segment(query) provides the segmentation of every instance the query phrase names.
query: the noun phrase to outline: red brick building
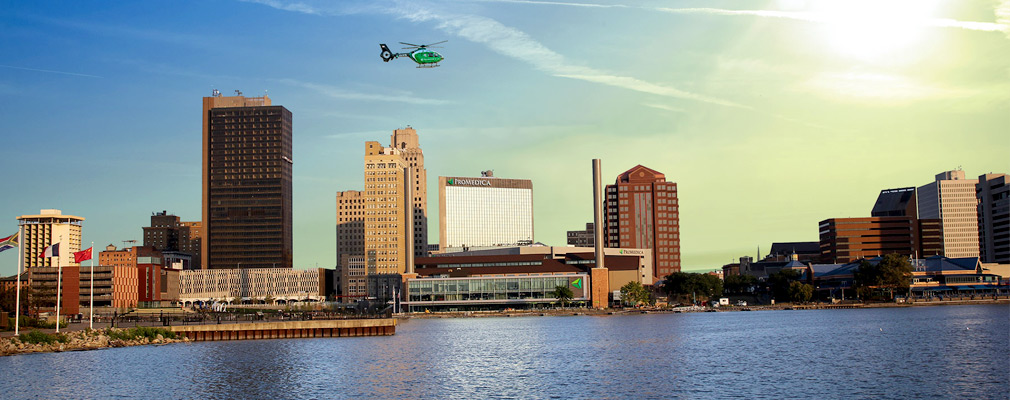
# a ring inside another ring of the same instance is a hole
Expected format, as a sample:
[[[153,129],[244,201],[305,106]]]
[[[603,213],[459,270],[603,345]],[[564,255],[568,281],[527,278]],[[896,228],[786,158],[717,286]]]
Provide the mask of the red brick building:
[[[659,278],[681,270],[678,202],[676,182],[667,182],[664,174],[646,167],[639,165],[617,176],[615,184],[606,186],[604,239],[606,247],[617,248],[649,248],[653,250],[654,276]]]

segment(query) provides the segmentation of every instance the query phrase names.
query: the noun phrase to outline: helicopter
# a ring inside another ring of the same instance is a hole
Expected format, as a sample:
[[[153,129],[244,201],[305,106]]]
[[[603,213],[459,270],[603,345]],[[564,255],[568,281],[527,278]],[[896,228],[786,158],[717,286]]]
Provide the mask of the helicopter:
[[[380,44],[381,52],[380,56],[384,62],[388,62],[399,57],[408,57],[418,64],[417,68],[426,68],[437,67],[439,62],[443,60],[442,55],[428,48],[435,45],[447,42],[447,40],[430,44],[419,45],[402,42],[398,42],[409,47],[404,47],[404,49],[413,51],[406,53],[395,53],[390,50],[386,44]]]

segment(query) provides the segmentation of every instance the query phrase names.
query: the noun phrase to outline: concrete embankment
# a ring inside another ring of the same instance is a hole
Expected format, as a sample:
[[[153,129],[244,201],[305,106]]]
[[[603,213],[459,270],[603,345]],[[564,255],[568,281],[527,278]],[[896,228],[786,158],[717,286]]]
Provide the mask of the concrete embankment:
[[[290,338],[346,337],[365,336],[386,336],[395,334],[395,319],[354,319],[352,320],[318,320],[248,323],[175,326],[168,328],[177,334],[194,341],[240,340]]]

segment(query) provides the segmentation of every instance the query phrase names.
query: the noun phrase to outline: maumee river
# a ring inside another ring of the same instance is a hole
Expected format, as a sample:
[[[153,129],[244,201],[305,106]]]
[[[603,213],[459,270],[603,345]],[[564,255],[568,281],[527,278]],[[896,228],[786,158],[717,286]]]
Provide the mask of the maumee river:
[[[1010,309],[1007,305],[978,305],[871,309],[505,318],[416,319],[400,323],[395,336],[381,337],[204,342],[50,354],[30,354],[0,358],[0,398],[303,399],[348,398],[388,399],[403,398],[449,399],[466,398],[722,398],[1005,399],[1010,395]]]

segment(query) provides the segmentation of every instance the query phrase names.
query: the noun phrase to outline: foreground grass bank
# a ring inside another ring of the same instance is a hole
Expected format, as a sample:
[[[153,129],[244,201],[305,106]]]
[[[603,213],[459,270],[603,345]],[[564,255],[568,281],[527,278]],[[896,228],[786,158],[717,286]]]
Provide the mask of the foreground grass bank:
[[[181,337],[168,329],[149,327],[136,327],[125,329],[86,330],[62,333],[47,333],[37,330],[33,330],[22,333],[19,337],[0,338],[0,356],[28,353],[73,351],[155,344],[161,344],[189,341],[185,337]]]

